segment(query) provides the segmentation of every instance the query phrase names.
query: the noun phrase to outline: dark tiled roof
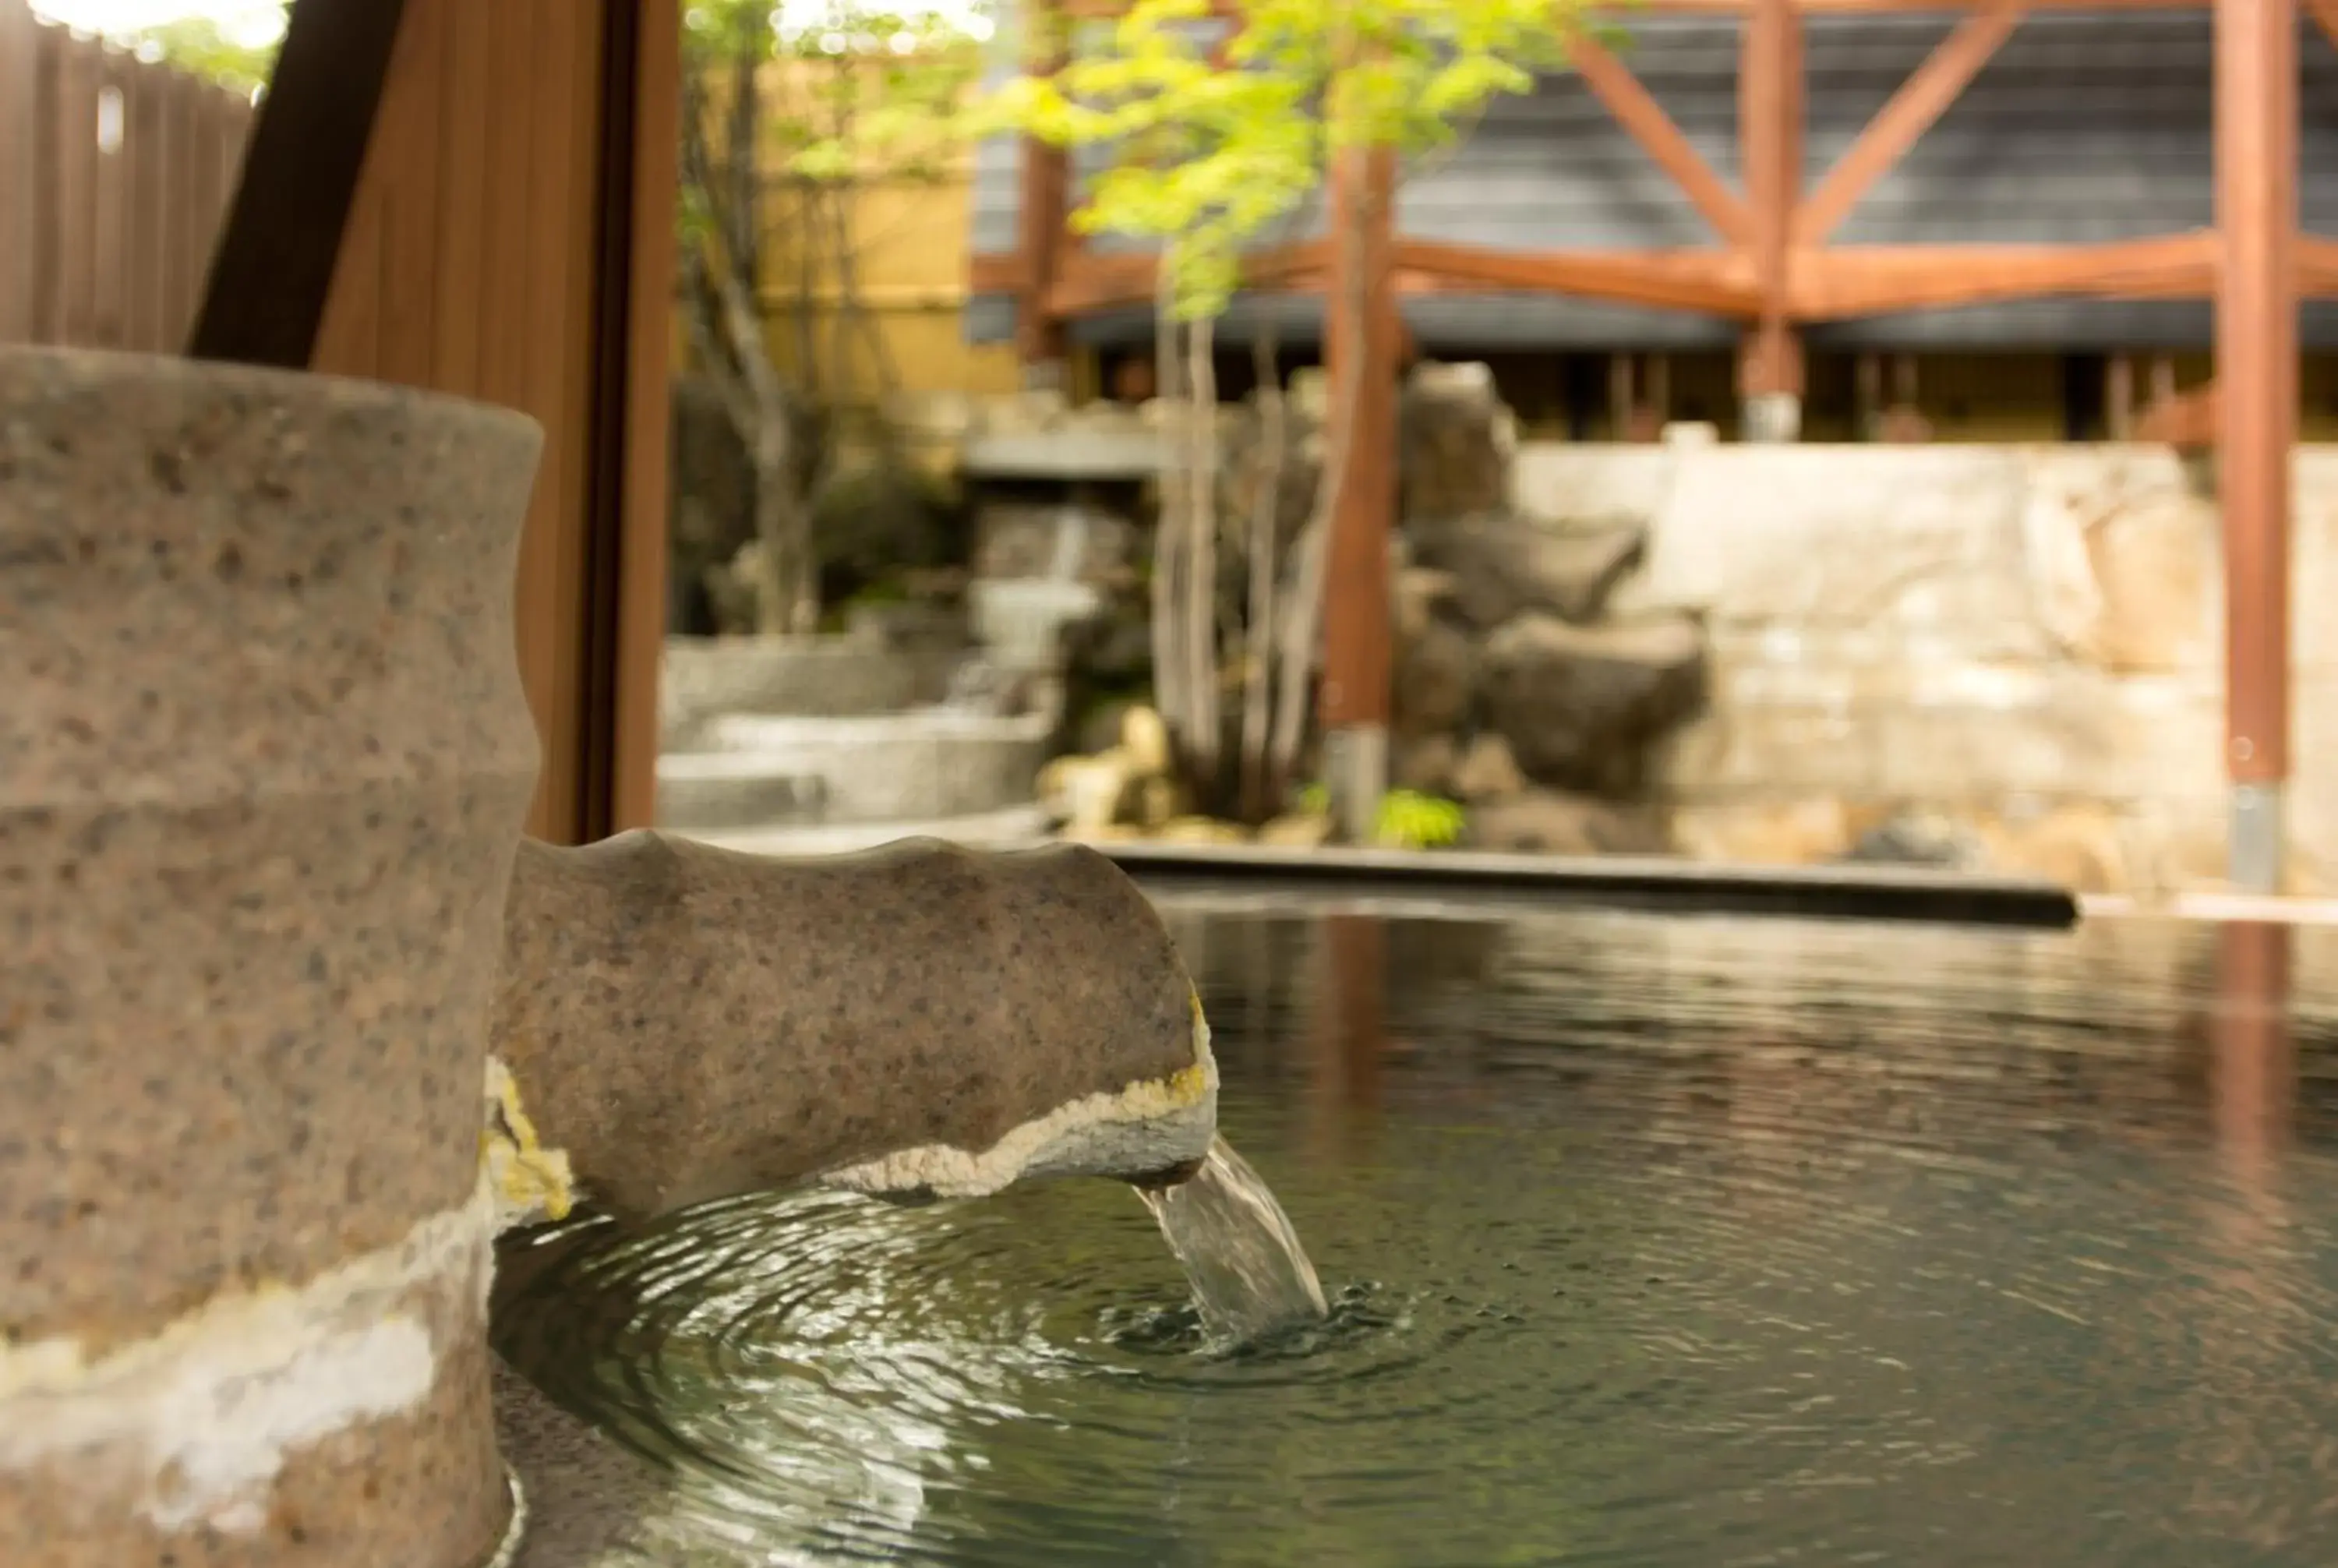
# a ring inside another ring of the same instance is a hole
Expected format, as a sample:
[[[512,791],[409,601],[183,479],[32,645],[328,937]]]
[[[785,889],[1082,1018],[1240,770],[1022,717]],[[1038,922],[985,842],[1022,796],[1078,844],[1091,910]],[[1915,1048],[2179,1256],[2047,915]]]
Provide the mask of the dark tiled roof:
[[[2211,18],[2206,13],[2047,14],[2029,16],[1953,105],[1865,196],[1832,238],[1842,243],[2102,241],[2200,228],[2212,222]],[[1560,74],[1529,96],[1498,102],[1464,148],[1414,173],[1400,194],[1400,230],[1412,237],[1524,250],[1655,248],[1711,243],[1702,219],[1576,78]],[[1812,328],[1811,342],[1839,347],[2189,346],[2207,341],[2210,318],[2205,304],[2058,299],[1868,318]],[[1710,318],[1546,297],[1492,296],[1408,300],[1411,328],[1432,351],[1483,347],[1688,347],[1733,341],[1734,326]],[[1807,24],[1806,178],[1814,183],[1952,25],[1953,16],[1816,17]],[[1643,16],[1619,52],[1693,145],[1724,178],[1735,181],[1737,29],[1730,21]],[[2312,24],[2302,24],[2302,203],[2306,228],[2338,234],[2338,54]],[[1017,149],[1002,144],[981,151],[973,222],[977,251],[1014,249]],[[987,296],[967,312],[968,336],[988,341],[1012,331],[1012,299]],[[1125,340],[1147,331],[1140,311],[1083,322],[1077,335],[1092,340]],[[1293,337],[1311,337],[1318,310],[1308,301],[1282,301],[1272,309]],[[2306,308],[2308,340],[2338,346],[2338,305]]]

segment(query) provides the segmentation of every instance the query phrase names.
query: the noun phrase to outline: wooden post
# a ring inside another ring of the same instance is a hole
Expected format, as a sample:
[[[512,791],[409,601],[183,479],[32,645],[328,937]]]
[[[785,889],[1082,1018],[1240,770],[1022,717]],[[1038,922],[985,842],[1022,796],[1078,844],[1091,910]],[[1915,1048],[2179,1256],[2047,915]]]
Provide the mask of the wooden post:
[[[2105,392],[2105,423],[2107,438],[2115,442],[2127,442],[2134,438],[2137,407],[2134,356],[2120,352],[2112,356],[2107,368]]]
[[[676,264],[675,226],[662,217],[673,209],[679,175],[681,7],[677,0],[632,0],[610,10],[612,30],[602,85],[607,125],[602,168],[604,244],[610,247],[601,284],[603,428],[594,477],[614,533],[614,603],[610,607],[605,791],[585,831],[595,834],[653,826],[655,816],[655,763],[660,746],[659,684],[667,616],[669,426],[671,403],[672,299]]]
[[[1793,441],[1800,432],[1804,377],[1801,345],[1788,312],[1788,267],[1795,209],[1801,191],[1803,154],[1804,80],[1802,22],[1793,0],[1752,0],[1743,36],[1739,87],[1741,168],[1752,219],[1752,254],[1762,299],[1761,315],[1741,348],[1740,387],[1745,439],[1758,441]]]
[[[1392,266],[1394,159],[1388,150],[1348,152],[1333,172],[1331,202],[1335,262],[1326,299],[1326,366],[1334,397],[1351,380],[1351,366],[1360,359],[1354,418],[1333,519],[1325,578],[1323,670],[1319,705],[1325,748],[1324,770],[1335,819],[1354,842],[1367,838],[1389,775],[1387,749],[1393,660],[1390,544],[1397,503],[1397,309]],[[1361,285],[1364,302],[1363,331],[1356,342],[1340,306]],[[1361,226],[1361,245],[1341,244],[1337,238],[1352,222]],[[1362,279],[1352,278],[1350,267],[1361,266]]]
[[[1069,187],[1068,158],[1065,150],[1027,134],[1022,140],[1018,217],[1018,244],[1021,286],[1018,299],[1016,344],[1027,382],[1062,387],[1067,350],[1064,324],[1051,310],[1048,298],[1058,275],[1066,240]],[[1036,69],[1049,73],[1060,69],[1068,58],[1061,15],[1051,5],[1034,5],[1034,44],[1040,53]]]
[[[1635,360],[1629,353],[1617,352],[1608,355],[1608,437],[1611,442],[1623,443],[1629,440],[1632,417],[1637,400]]]
[[[2299,120],[2296,0],[2216,0],[2215,19],[2216,212],[2222,252],[2215,317],[2215,364],[2221,400],[2219,475],[2226,581],[2227,765],[2233,788],[2229,860],[2231,882],[2241,891],[2272,894],[2280,887],[2284,856],[2283,792],[2289,769],[2289,571],[2292,461],[2298,416],[2298,316],[2294,247],[2299,211],[2296,183]]]

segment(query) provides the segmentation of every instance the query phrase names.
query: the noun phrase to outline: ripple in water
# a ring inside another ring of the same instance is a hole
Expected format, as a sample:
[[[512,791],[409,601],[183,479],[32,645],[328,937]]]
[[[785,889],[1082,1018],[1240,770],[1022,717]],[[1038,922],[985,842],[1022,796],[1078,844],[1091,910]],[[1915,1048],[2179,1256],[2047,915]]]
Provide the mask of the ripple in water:
[[[670,1468],[652,1561],[690,1563],[1439,1568],[1588,1563],[1609,1568],[1746,1568],[1771,1563],[2117,1563],[2122,1568],[2298,1568],[2338,1560],[2338,1011],[2318,992],[2292,1007],[2286,1119],[2268,1136],[2235,1113],[2247,1075],[2196,1030],[2202,956],[2189,938],[1989,936],[1599,916],[1389,935],[1387,990],[1382,1017],[1356,1024],[1351,985],[1321,978],[1311,921],[1213,921],[1179,929],[1217,1026],[1224,1123],[1291,1210],[1328,1287],[1325,1315],[1240,1343],[1213,1330],[1145,1215],[1110,1183],[1048,1183],[982,1202],[906,1209],[813,1192],[712,1205],[632,1238],[588,1222],[531,1248],[496,1315],[500,1348],[547,1392]]]

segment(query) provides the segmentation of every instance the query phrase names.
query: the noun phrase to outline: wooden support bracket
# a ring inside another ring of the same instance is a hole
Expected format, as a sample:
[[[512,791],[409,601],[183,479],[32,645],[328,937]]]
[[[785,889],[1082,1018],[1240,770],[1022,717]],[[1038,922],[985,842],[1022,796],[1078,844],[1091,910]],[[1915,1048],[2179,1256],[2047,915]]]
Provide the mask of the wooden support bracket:
[[[2016,28],[2026,9],[2022,0],[1999,0],[1999,4],[1966,18],[1932,52],[1870,122],[1794,215],[1793,241],[1803,248],[1816,246],[1839,226],[1874,183],[1892,168],[1961,93]]]

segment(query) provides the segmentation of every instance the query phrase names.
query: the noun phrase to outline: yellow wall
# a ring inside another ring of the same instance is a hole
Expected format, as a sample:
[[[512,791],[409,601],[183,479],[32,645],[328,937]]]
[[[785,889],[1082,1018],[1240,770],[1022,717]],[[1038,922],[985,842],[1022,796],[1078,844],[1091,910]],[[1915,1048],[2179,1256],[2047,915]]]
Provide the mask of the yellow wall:
[[[1019,385],[1018,367],[1011,345],[969,345],[964,339],[961,314],[968,297],[971,172],[961,166],[932,182],[898,181],[865,185],[850,195],[860,299],[888,349],[898,388],[909,392],[1010,393]],[[795,304],[803,297],[806,236],[782,229],[774,234],[764,259],[763,291],[771,350],[778,364],[791,375],[800,370],[801,343]],[[809,318],[824,377],[845,372],[856,403],[866,403],[879,386],[873,357],[858,348],[840,354],[838,325],[841,292],[831,264],[833,250],[810,246],[817,265]]]

